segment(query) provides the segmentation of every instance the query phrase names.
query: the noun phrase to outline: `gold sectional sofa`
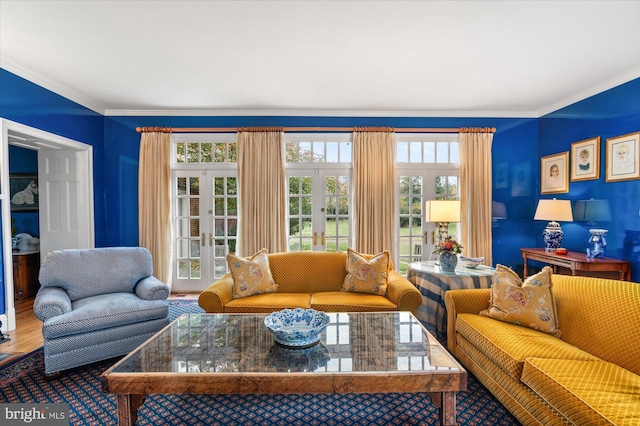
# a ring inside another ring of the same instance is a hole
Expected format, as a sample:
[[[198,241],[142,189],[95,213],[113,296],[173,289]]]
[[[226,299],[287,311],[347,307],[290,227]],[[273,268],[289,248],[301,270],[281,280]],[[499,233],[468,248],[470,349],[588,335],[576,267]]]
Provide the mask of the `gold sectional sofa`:
[[[448,315],[448,348],[468,368],[523,425],[640,425],[640,284],[636,283],[576,276],[552,275],[552,291],[556,302],[561,338],[527,328],[478,315],[489,306],[490,289],[451,290],[446,293],[445,302]]]
[[[415,314],[422,301],[422,295],[411,282],[394,270],[389,270],[387,296],[371,294],[340,291],[346,275],[347,254],[328,252],[291,252],[269,254],[269,267],[274,280],[279,287],[277,292],[262,294],[233,299],[233,279],[230,272],[211,285],[200,294],[198,303],[208,313],[266,313],[288,308],[311,308],[328,312],[383,311],[409,311]]]

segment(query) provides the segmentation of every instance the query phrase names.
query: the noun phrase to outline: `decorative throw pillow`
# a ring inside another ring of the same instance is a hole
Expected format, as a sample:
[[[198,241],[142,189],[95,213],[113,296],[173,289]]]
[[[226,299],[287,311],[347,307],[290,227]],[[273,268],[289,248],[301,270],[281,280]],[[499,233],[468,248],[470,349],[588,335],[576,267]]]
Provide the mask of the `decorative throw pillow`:
[[[242,258],[229,254],[226,257],[229,268],[234,280],[233,297],[235,299],[263,293],[277,292],[279,286],[274,282],[269,266],[268,253],[266,249],[262,249],[256,253],[249,259]]]
[[[347,274],[342,286],[342,291],[368,293],[386,296],[390,256],[388,250],[372,256],[360,254],[349,248],[347,251]]]
[[[523,283],[517,274],[510,269],[502,265],[496,265],[496,273],[492,278],[491,296],[489,308],[479,313],[484,316],[534,329],[560,337],[560,332],[555,300],[552,291],[552,269],[548,266],[542,269],[539,273],[529,277]]]

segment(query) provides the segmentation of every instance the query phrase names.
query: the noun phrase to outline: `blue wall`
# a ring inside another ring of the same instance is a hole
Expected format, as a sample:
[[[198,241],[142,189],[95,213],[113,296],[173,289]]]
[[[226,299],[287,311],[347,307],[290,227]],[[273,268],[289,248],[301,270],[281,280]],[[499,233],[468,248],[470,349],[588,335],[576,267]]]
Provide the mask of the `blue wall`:
[[[104,213],[105,206],[104,199],[104,117],[97,113],[72,101],[7,71],[0,68],[0,117],[39,129],[93,146],[94,162],[95,229],[96,245],[104,245],[105,236]],[[5,303],[4,284],[0,288],[0,314],[5,313]]]
[[[572,200],[574,207],[576,200],[592,199],[608,199],[612,213],[612,221],[591,226],[581,222],[561,223],[565,236],[563,245],[570,250],[583,252],[590,246],[588,229],[595,227],[608,229],[606,252],[608,256],[631,261],[632,281],[640,282],[640,179],[606,183],[606,139],[634,132],[640,131],[640,79],[636,79],[539,118],[538,157],[569,151],[572,143],[599,136],[601,140],[600,153],[600,178],[596,180],[569,182],[569,192],[565,194],[556,194],[555,198]],[[543,246],[542,233],[545,223],[536,222],[536,247]],[[537,193],[540,193],[540,176],[537,172]],[[546,195],[538,198],[554,198]]]
[[[138,245],[137,182],[140,135],[134,129],[143,126],[200,127],[225,127],[271,125],[286,126],[376,126],[411,127],[496,127],[493,143],[494,200],[506,204],[507,218],[495,222],[493,230],[494,245],[493,254],[494,263],[501,263],[515,268],[522,264],[519,247],[543,247],[541,234],[545,224],[532,220],[540,192],[540,157],[569,150],[571,143],[595,136],[601,136],[601,178],[596,181],[572,182],[566,199],[607,198],[611,202],[614,219],[607,227],[610,231],[607,250],[610,256],[628,258],[633,254],[622,249],[627,231],[640,230],[638,211],[640,204],[640,181],[604,183],[605,138],[640,130],[640,78],[537,119],[507,118],[331,117],[300,117],[226,116],[222,117],[184,116],[110,116],[106,117],[0,68],[0,117],[1,117],[94,146],[95,246]],[[576,222],[562,225],[566,235],[564,245],[571,250],[582,251],[587,247],[588,233],[585,226]],[[640,281],[640,263],[633,258],[633,280]],[[0,285],[0,313],[4,312],[4,289]]]

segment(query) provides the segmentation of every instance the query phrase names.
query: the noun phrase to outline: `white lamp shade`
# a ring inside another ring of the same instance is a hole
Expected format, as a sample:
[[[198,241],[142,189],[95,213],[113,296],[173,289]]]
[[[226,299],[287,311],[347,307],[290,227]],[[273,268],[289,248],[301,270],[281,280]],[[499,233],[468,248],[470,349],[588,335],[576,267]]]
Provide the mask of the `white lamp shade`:
[[[573,221],[572,209],[570,200],[558,200],[554,198],[550,200],[539,200],[539,202],[534,216],[534,220],[562,221],[567,222]]]
[[[460,209],[460,200],[430,200],[426,202],[425,206],[426,222],[460,222],[461,218]]]

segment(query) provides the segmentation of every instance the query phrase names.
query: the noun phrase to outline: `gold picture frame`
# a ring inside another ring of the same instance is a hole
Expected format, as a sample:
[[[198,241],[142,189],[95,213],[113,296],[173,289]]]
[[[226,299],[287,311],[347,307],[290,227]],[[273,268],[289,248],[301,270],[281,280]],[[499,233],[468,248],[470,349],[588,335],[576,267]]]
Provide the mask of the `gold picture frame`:
[[[640,179],[640,131],[606,139],[606,182],[611,182]]]
[[[571,144],[571,181],[579,181],[599,179],[600,175],[600,136],[576,142]]]
[[[547,156],[541,158],[541,194],[565,193],[569,191],[569,151]]]

